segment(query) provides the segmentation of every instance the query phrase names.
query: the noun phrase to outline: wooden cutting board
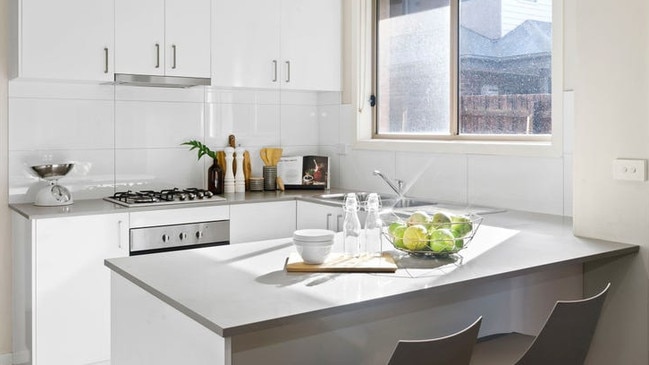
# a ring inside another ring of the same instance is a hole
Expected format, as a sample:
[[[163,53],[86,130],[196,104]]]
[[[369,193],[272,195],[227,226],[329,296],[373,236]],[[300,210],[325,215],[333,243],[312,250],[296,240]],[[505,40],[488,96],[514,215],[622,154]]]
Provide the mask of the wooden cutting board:
[[[341,253],[332,253],[323,264],[308,264],[304,263],[301,257],[296,251],[289,255],[285,266],[287,272],[394,272],[398,269],[391,255],[387,253],[383,253],[381,257],[370,257],[350,258],[346,257]]]

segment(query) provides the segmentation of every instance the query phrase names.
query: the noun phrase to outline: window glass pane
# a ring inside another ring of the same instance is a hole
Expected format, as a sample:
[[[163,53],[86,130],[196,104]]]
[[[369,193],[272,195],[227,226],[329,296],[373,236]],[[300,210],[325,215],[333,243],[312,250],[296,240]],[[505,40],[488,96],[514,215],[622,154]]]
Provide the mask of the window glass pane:
[[[378,68],[377,79],[377,133],[382,134],[449,134],[450,127],[450,0],[378,0],[377,45]]]
[[[551,0],[526,1],[518,0],[461,0],[460,5],[459,56],[459,132],[463,134],[551,134],[551,29],[552,7]]]

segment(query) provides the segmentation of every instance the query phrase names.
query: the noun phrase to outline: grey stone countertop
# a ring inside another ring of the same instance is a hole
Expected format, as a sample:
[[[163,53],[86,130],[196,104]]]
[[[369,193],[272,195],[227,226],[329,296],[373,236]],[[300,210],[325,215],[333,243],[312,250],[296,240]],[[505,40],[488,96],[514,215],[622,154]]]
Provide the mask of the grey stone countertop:
[[[460,255],[443,259],[428,259],[414,258],[397,251],[390,251],[400,268],[394,273],[299,273],[287,272],[284,267],[288,256],[295,250],[290,238],[105,260],[105,265],[115,272],[221,336],[229,337],[367,307],[376,304],[383,304],[421,293],[442,293],[446,290],[463,285],[484,283],[557,267],[635,253],[639,251],[639,246],[627,244],[575,237],[571,230],[572,223],[569,218],[511,211],[487,216],[469,246],[461,251]],[[336,236],[334,251],[340,251],[340,236]]]
[[[321,190],[287,190],[283,191],[273,191],[257,192],[235,193],[222,195],[226,200],[218,200],[207,202],[203,202],[184,204],[172,204],[160,206],[134,207],[126,207],[100,199],[76,200],[72,205],[50,207],[36,206],[31,203],[9,204],[10,208],[26,218],[31,219],[38,219],[100,214],[123,213],[171,209],[179,209],[197,207],[202,207],[212,205],[226,205],[289,200],[300,198],[308,200],[325,192]],[[332,189],[327,191],[327,193],[336,193],[344,191]],[[324,202],[317,200],[313,200],[322,203]]]

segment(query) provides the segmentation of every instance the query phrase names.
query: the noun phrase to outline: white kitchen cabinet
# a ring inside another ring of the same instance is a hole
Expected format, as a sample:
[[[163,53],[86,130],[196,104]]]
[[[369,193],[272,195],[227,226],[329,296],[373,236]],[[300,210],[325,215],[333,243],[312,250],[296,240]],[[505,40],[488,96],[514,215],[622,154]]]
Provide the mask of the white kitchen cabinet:
[[[69,80],[82,81],[111,81],[113,77],[114,35],[114,0],[16,0],[9,2],[10,14],[8,18],[10,34],[9,40],[10,44],[9,60],[10,78]]]
[[[342,229],[344,214],[342,206],[334,206],[302,201],[297,201],[297,229],[328,229],[338,232],[342,231]]]
[[[245,242],[288,237],[291,237],[296,228],[296,203],[293,199],[289,201],[283,201],[256,203],[236,204],[230,206],[230,243],[233,244]]]
[[[115,0],[115,40],[116,44],[115,65],[116,73],[194,77],[210,77],[211,62],[210,58],[211,8],[210,0]]]
[[[229,87],[277,88],[296,90],[340,91],[341,65],[341,0],[215,0],[213,7],[214,26],[212,35],[213,41],[212,85]]]
[[[14,239],[15,288],[19,294],[14,296],[14,348],[14,352],[20,357],[25,357],[25,352],[31,350],[33,365],[110,363],[110,273],[104,266],[104,258],[128,256],[129,213],[81,216],[30,220],[13,217],[14,228],[18,234]]]

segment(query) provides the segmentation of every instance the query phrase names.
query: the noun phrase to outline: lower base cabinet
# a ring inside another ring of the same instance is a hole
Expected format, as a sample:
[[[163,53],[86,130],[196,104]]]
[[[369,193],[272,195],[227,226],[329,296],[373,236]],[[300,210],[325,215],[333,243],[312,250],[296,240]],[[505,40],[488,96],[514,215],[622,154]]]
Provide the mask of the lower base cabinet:
[[[110,271],[103,265],[106,258],[128,256],[129,214],[125,213],[30,220],[12,212],[14,271],[14,331],[14,363],[29,363],[34,365],[87,364],[110,363]]]
[[[230,243],[233,244],[254,241],[291,237],[296,228],[296,200],[282,201],[258,203],[235,204],[230,206]]]
[[[343,210],[341,206],[333,206],[308,202],[302,201],[297,201],[297,229],[326,229],[338,232],[342,231],[343,223]]]

